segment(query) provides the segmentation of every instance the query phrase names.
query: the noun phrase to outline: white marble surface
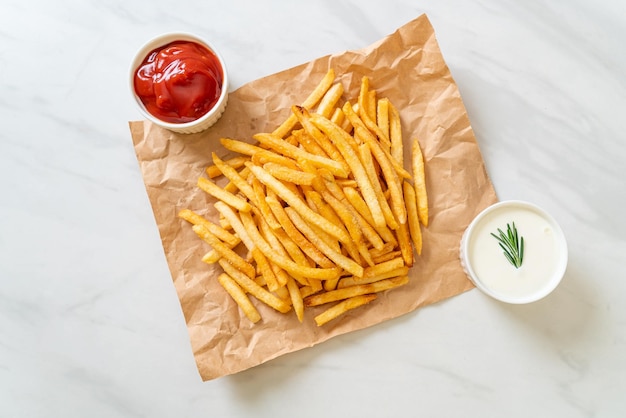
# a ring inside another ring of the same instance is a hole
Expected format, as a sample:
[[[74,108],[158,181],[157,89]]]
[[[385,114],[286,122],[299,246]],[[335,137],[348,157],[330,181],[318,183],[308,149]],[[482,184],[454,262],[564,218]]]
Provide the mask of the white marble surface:
[[[625,180],[626,156],[626,3],[621,0],[573,1],[456,0],[387,2],[371,1],[267,2],[147,1],[3,1],[0,18],[0,417],[330,417],[334,416],[519,417],[618,417],[626,415],[626,259]],[[127,121],[141,118],[129,96],[126,76],[132,53],[150,37],[169,30],[186,30],[206,36],[219,47],[229,65],[233,87],[326,54],[367,46],[422,13],[429,14],[445,58],[459,86],[494,185],[501,199],[526,199],[545,207],[558,219],[570,242],[570,264],[562,285],[546,299],[527,306],[499,304],[475,290],[395,320],[281,358],[239,374],[203,383],[196,371],[183,318],[169,274],[130,139]]]

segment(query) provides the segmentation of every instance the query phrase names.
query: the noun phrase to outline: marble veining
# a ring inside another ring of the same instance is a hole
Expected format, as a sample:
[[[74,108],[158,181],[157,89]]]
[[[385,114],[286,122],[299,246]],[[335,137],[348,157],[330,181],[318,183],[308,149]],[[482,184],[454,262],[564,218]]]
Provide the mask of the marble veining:
[[[228,2],[111,1],[95,2],[6,0],[0,14],[0,417],[266,417],[311,416],[620,417],[626,415],[626,288],[623,265],[626,251],[625,190],[626,72],[626,3],[620,0],[554,2],[485,0],[425,2],[332,1],[304,2],[235,0]],[[323,55],[365,47],[423,13],[428,14],[447,63],[460,90],[488,170],[500,199],[525,199],[542,206],[556,217],[569,240],[570,260],[564,281],[551,296],[528,306],[511,306],[496,302],[475,290],[382,324],[283,357],[238,374],[202,384],[196,370],[182,313],[173,287],[133,149],[127,122],[141,118],[128,92],[127,73],[134,52],[151,37],[166,31],[183,30],[206,36],[220,49],[228,64],[233,90],[245,83]]]

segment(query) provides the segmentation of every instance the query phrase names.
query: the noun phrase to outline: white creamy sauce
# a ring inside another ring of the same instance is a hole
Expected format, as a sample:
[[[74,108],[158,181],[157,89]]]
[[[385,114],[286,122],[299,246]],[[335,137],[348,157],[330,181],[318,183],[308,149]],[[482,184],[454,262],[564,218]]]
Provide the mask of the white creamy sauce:
[[[555,235],[556,233],[551,223],[540,214],[529,208],[521,207],[510,207],[493,211],[478,221],[468,244],[468,257],[475,274],[482,283],[496,293],[505,297],[518,299],[530,296],[539,292],[551,283],[560,265],[560,254],[559,241]],[[507,259],[497,241],[490,233],[498,234],[498,227],[506,234],[507,224],[514,222],[519,236],[524,238],[524,253],[522,266],[516,269]]]

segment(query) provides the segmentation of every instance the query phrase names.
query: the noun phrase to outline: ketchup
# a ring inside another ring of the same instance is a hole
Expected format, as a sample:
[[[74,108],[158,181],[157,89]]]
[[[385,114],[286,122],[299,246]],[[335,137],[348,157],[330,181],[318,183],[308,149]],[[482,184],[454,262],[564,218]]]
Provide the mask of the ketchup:
[[[218,100],[222,91],[223,71],[216,55],[205,47],[197,43],[189,41],[174,41],[149,53],[135,72],[134,81],[134,89],[149,113],[166,122],[175,123],[183,123],[196,120],[211,110]]]

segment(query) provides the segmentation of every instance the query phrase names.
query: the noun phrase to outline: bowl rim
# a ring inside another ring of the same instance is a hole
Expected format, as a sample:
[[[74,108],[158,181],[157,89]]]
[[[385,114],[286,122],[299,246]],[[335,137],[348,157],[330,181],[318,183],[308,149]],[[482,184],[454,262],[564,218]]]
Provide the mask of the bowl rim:
[[[174,131],[184,131],[202,124],[208,119],[212,118],[217,112],[222,112],[229,93],[229,79],[226,65],[222,55],[214,46],[214,45],[202,37],[186,31],[174,31],[164,33],[152,38],[143,44],[134,55],[129,68],[129,86],[131,94],[142,115],[155,124]],[[221,67],[223,76],[221,93],[219,98],[211,110],[196,120],[182,123],[175,123],[163,121],[148,111],[136,93],[134,85],[134,75],[139,66],[149,52],[155,49],[178,40],[196,42],[208,48],[217,58]]]
[[[547,296],[560,284],[566,271],[568,262],[569,254],[567,242],[565,235],[560,225],[552,215],[536,204],[522,200],[504,200],[496,203],[485,208],[473,219],[464,232],[461,242],[460,254],[463,267],[469,279],[482,291],[493,298],[507,303],[516,304],[523,304],[537,301]],[[555,232],[555,236],[559,244],[559,258],[557,262],[554,274],[541,288],[534,292],[524,296],[518,297],[503,294],[494,290],[485,284],[478,276],[474,270],[469,259],[469,249],[470,237],[476,228],[484,218],[493,212],[508,207],[520,207],[535,212],[549,222]]]

